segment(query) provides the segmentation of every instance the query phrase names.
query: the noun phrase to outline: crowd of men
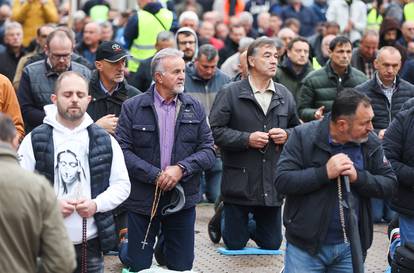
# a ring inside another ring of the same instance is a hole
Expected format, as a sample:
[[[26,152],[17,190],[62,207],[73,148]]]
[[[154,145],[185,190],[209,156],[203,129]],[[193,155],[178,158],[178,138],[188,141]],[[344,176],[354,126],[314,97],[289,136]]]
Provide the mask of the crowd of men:
[[[207,228],[211,240],[217,244],[222,238],[228,250],[242,250],[251,238],[260,249],[279,250],[283,239],[282,224],[285,228],[286,247],[284,272],[355,272],[355,243],[364,261],[372,243],[374,223],[389,223],[393,246],[414,245],[414,183],[414,153],[412,142],[414,109],[414,1],[393,0],[389,3],[338,0],[238,1],[173,1],[137,0],[138,10],[118,12],[105,0],[85,0],[82,9],[72,13],[64,2],[48,0],[0,1],[0,235],[0,265],[8,272],[104,272],[104,252],[117,251],[126,271],[137,272],[151,267],[153,255],[160,266],[179,271],[192,270],[194,260],[196,205],[201,202],[215,203],[215,210]],[[393,248],[389,257],[393,269],[402,266],[392,259],[398,248]],[[359,239],[352,241],[355,228]],[[352,226],[352,216],[357,224]]]

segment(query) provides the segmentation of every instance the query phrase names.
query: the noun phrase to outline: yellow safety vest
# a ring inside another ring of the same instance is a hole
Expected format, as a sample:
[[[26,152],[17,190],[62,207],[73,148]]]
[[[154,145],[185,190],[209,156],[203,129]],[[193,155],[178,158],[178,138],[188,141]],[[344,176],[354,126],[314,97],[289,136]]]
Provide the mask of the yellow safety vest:
[[[414,21],[414,3],[412,2],[405,4],[403,11],[405,21]]]
[[[320,69],[322,67],[317,60],[316,57],[313,57],[312,60],[312,65],[314,69],[315,70]]]
[[[90,16],[92,20],[92,21],[99,22],[103,22],[107,21],[108,17],[109,9],[106,5],[94,5],[90,10]]]
[[[367,27],[368,29],[379,30],[380,28],[381,22],[382,24],[383,19],[382,15],[378,15],[378,14],[377,10],[373,8],[368,12],[367,19]]]
[[[130,51],[131,56],[128,63],[128,68],[130,72],[135,72],[138,70],[139,64],[142,61],[153,56],[156,52],[155,46],[156,42],[156,37],[161,31],[170,30],[173,20],[173,16],[172,12],[167,9],[163,8],[159,10],[159,12],[154,15],[146,11],[141,9],[138,13],[138,36],[133,42]]]

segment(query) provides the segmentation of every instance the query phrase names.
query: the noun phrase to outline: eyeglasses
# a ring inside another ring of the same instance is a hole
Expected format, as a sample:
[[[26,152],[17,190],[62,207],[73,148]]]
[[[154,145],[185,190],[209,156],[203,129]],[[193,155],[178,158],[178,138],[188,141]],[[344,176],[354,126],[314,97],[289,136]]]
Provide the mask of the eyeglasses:
[[[59,60],[63,58],[65,60],[71,59],[70,58],[72,54],[73,53],[65,54],[58,54],[50,53],[50,57],[55,60]]]
[[[180,45],[187,45],[185,44],[194,45],[195,43],[195,41],[181,41],[177,43]]]

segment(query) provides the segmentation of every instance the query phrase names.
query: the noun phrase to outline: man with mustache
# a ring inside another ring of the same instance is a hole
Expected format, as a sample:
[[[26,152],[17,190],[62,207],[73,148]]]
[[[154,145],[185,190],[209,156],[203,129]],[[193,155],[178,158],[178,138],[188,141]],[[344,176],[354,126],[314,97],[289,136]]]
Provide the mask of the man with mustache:
[[[123,105],[116,130],[116,137],[124,153],[128,170],[132,181],[131,195],[123,205],[128,209],[128,246],[120,250],[121,261],[134,272],[149,268],[152,262],[156,234],[161,231],[155,254],[158,262],[172,270],[180,271],[191,270],[194,258],[194,242],[195,206],[200,199],[199,184],[201,172],[211,168],[215,164],[214,142],[206,117],[205,110],[199,102],[184,92],[185,66],[182,52],[172,48],[166,48],[156,53],[151,64],[151,74],[155,83],[145,93],[127,100]]]
[[[217,94],[210,113],[210,123],[216,145],[220,148],[223,160],[223,170],[221,190],[222,199],[224,203],[224,229],[210,228],[209,233],[216,232],[212,239],[218,243],[221,233],[225,244],[228,249],[235,250],[243,249],[251,237],[259,247],[265,249],[279,249],[282,240],[281,221],[281,214],[282,196],[276,191],[274,184],[276,165],[281,150],[288,137],[289,128],[299,125],[299,120],[296,114],[296,106],[293,96],[287,88],[280,84],[274,83],[272,79],[276,75],[278,56],[276,45],[272,39],[264,37],[258,39],[250,44],[247,51],[247,61],[249,73],[247,79],[227,84]],[[255,231],[248,228],[249,215],[253,215],[256,225]],[[215,218],[219,218],[220,210],[217,210]],[[214,226],[213,219],[209,225]]]
[[[372,243],[373,233],[373,222],[371,216],[370,197],[385,198],[391,196],[397,181],[390,164],[385,157],[380,141],[373,132],[373,124],[374,113],[369,97],[351,88],[339,92],[332,105],[332,111],[321,120],[307,123],[294,128],[281,154],[276,171],[275,189],[286,196],[283,219],[286,231],[287,246],[284,265],[284,273],[303,272],[353,272],[350,241],[349,211],[343,201],[348,199],[347,195],[351,194],[355,201],[353,206],[356,216],[359,230],[362,253],[364,257]],[[344,176],[348,176],[350,183],[350,193],[345,189]]]
[[[43,124],[37,127],[28,135],[24,139],[19,149],[20,163],[23,168],[32,171],[36,171],[46,177],[53,186],[69,237],[75,248],[78,266],[75,272],[85,272],[87,266],[87,272],[103,272],[104,268],[103,253],[113,249],[116,243],[115,225],[112,210],[119,206],[130,194],[130,183],[122,151],[115,139],[104,130],[95,124],[86,112],[87,106],[91,99],[88,93],[88,81],[78,73],[73,71],[66,71],[61,74],[56,81],[55,93],[50,96],[53,104],[45,106],[46,117]],[[62,180],[62,167],[69,164],[72,168],[84,166],[68,172],[70,173]],[[77,186],[62,185],[70,180]]]
[[[324,114],[331,110],[332,103],[339,91],[345,88],[349,88],[354,87],[366,81],[366,76],[360,71],[350,66],[352,51],[352,44],[350,40],[343,36],[338,36],[331,41],[329,47],[329,59],[325,66],[318,70],[309,73],[303,80],[299,93],[297,104],[300,117],[304,122],[322,118]]]

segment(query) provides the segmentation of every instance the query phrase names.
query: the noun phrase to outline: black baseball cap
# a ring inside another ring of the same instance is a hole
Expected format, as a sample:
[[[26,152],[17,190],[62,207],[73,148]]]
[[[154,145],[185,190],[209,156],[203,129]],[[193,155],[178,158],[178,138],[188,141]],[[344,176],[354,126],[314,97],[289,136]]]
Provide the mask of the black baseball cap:
[[[110,62],[117,62],[122,59],[128,56],[129,56],[128,52],[124,49],[122,47],[119,43],[112,41],[103,41],[99,46],[96,52],[96,61],[104,60]]]

